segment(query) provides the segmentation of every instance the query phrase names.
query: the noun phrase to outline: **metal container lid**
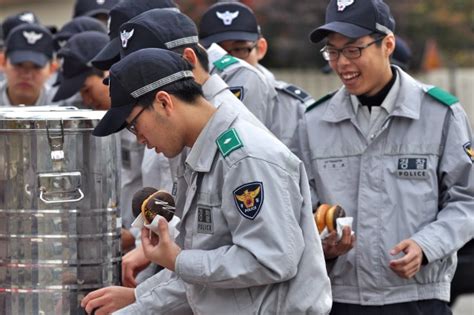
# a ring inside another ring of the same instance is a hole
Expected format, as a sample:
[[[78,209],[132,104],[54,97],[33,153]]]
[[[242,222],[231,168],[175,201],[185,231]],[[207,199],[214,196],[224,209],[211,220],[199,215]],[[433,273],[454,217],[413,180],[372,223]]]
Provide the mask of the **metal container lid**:
[[[28,107],[0,107],[0,131],[25,130],[44,130],[61,129],[66,130],[70,129],[79,130],[91,130],[97,125],[100,120],[105,115],[106,111],[99,111],[83,109],[78,109],[74,107],[46,106],[30,106]]]

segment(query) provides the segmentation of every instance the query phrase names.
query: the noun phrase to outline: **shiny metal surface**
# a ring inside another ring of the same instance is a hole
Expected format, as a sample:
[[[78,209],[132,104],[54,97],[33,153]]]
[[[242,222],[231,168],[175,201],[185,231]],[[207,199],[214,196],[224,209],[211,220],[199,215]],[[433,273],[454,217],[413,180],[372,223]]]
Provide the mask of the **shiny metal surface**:
[[[120,180],[117,165],[117,136],[101,138],[94,137],[91,132],[104,113],[80,110],[31,108],[23,109],[0,108],[0,314],[84,314],[79,302],[85,294],[98,288],[119,283],[121,254],[120,245],[120,234],[121,220],[117,206]]]

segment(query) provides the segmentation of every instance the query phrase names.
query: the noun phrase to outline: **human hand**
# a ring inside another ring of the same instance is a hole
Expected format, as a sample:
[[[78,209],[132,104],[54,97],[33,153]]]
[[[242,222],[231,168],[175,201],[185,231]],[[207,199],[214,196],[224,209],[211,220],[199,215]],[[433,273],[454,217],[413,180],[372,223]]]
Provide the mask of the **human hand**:
[[[397,244],[390,252],[393,257],[403,251],[405,255],[402,258],[391,260],[389,264],[390,268],[399,276],[403,278],[409,279],[413,277],[420,269],[422,262],[423,256],[423,252],[420,246],[414,241],[410,239],[406,239]]]
[[[164,218],[160,218],[158,224],[158,237],[153,233],[149,237],[150,232],[147,228],[143,228],[141,232],[142,247],[146,257],[153,262],[174,272],[176,259],[181,249],[169,235],[168,222]]]
[[[337,231],[332,231],[322,242],[324,254],[326,260],[332,259],[345,254],[354,247],[356,239],[355,235],[351,235],[351,228],[348,226],[344,226],[342,236],[338,242],[337,237]]]
[[[112,286],[104,288],[92,292],[85,296],[81,302],[81,307],[85,308],[85,310],[88,314],[92,314],[92,312],[97,315],[109,314],[127,306],[135,302],[135,296],[134,289],[117,286]]]
[[[133,249],[135,248],[135,239],[132,233],[128,230],[124,228],[122,228],[121,231],[121,242],[122,252],[128,252]]]
[[[139,246],[134,249],[123,256],[122,261],[122,282],[123,286],[133,288],[137,287],[136,278],[137,274],[144,269],[150,264],[150,260],[146,258],[142,246]]]

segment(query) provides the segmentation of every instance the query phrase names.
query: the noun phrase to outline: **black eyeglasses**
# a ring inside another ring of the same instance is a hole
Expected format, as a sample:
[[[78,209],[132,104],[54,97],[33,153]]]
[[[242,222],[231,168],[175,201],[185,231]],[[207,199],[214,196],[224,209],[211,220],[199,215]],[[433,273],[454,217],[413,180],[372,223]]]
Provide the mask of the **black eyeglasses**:
[[[380,37],[369,43],[363,46],[348,46],[338,49],[331,47],[326,46],[322,49],[320,51],[323,57],[326,61],[334,61],[338,59],[341,52],[347,59],[356,59],[360,57],[362,53],[362,50],[367,48],[372,45],[384,39],[386,37]]]
[[[139,112],[130,122],[126,127],[131,133],[135,135],[137,134],[136,125],[137,121],[139,117],[144,111],[146,108],[147,107],[143,107]]]
[[[257,42],[254,42],[251,46],[247,47],[237,47],[230,49],[227,50],[227,52],[231,55],[240,59],[246,59],[250,54],[253,49],[257,46]]]

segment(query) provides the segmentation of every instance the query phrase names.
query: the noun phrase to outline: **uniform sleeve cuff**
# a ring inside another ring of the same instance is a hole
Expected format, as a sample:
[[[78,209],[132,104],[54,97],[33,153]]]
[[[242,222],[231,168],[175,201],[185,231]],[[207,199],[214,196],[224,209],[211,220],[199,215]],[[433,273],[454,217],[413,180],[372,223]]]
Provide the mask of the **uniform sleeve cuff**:
[[[200,250],[183,250],[177,257],[175,265],[175,271],[177,275],[183,279],[183,281],[191,283],[196,282],[200,282],[204,280],[203,278],[204,268],[203,264],[204,256],[204,251]]]

